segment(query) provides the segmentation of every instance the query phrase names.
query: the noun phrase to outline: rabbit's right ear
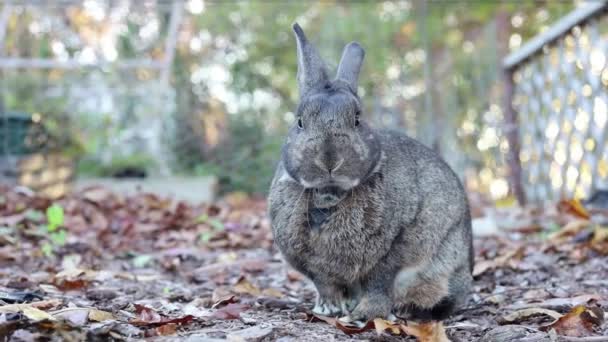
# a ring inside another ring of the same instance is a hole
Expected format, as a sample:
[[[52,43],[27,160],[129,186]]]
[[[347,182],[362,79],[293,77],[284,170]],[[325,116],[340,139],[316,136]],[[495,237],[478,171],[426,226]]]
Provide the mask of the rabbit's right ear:
[[[315,89],[322,89],[328,82],[328,75],[326,67],[322,59],[315,48],[307,39],[302,29],[297,22],[293,25],[293,29],[297,43],[298,67],[297,78],[299,87],[300,97],[302,97],[306,94]]]

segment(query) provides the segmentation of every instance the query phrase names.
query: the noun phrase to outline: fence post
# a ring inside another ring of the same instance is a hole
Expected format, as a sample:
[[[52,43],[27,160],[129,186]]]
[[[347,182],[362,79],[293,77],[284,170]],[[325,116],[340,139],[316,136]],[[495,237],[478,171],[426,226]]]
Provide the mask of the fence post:
[[[507,154],[507,163],[509,171],[509,182],[512,194],[516,197],[520,205],[526,205],[526,197],[522,182],[522,170],[519,157],[520,151],[519,125],[518,116],[513,108],[512,103],[514,94],[513,69],[504,69],[502,73],[504,94],[503,98],[504,126],[503,132],[505,132],[509,147]]]
[[[506,160],[509,171],[508,179],[511,193],[515,196],[520,205],[526,205],[526,197],[522,182],[522,169],[519,156],[520,152],[520,145],[518,116],[513,107],[514,87],[513,74],[514,68],[510,67],[503,67],[501,62],[501,79],[503,87],[502,106],[504,117],[504,126],[503,131],[506,136],[509,147],[506,158]],[[500,61],[508,54],[508,44],[510,36],[510,27],[509,16],[506,11],[500,11],[496,18],[499,47]]]

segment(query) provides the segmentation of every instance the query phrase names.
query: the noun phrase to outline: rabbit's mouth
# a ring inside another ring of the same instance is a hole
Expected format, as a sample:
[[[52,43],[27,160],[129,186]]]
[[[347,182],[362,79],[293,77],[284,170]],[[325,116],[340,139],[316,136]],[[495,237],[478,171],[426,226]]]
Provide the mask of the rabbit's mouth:
[[[320,188],[314,188],[312,192],[312,199],[314,207],[319,208],[327,208],[332,207],[338,204],[345,198],[349,191],[344,190],[338,186],[327,186]]]
[[[347,191],[359,185],[359,180],[353,180],[347,177],[335,176],[337,177],[332,177],[328,180],[318,180],[314,182],[309,182],[302,179],[300,180],[300,184],[306,188],[318,190],[324,192],[330,192]]]

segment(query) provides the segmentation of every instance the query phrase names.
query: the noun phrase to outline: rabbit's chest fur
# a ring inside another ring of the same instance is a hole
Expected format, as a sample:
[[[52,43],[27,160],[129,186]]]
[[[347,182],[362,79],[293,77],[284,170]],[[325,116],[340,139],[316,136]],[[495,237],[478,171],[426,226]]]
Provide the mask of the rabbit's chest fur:
[[[281,190],[284,194],[281,203],[271,203],[271,215],[276,215],[273,227],[277,242],[289,261],[302,271],[312,278],[328,278],[346,283],[352,283],[366,275],[389,250],[391,236],[383,226],[385,205],[384,196],[384,182],[382,174],[378,173],[369,178],[365,184],[352,190],[350,194],[334,207],[319,213],[317,208],[314,208],[312,199],[313,193],[309,190],[304,190],[295,185],[290,185]]]

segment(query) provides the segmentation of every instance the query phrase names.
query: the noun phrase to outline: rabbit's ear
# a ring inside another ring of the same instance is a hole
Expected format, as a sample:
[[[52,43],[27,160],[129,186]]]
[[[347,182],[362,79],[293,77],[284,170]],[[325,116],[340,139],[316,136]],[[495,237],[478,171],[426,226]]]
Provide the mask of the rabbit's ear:
[[[298,67],[297,78],[301,97],[313,89],[323,88],[328,82],[327,70],[323,61],[315,48],[307,39],[302,29],[296,22],[293,26],[293,30],[295,34],[297,43]]]
[[[357,93],[358,83],[358,78],[363,60],[366,53],[359,43],[355,42],[351,42],[344,48],[341,60],[338,67],[336,78],[346,82],[354,93]]]

